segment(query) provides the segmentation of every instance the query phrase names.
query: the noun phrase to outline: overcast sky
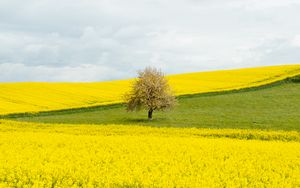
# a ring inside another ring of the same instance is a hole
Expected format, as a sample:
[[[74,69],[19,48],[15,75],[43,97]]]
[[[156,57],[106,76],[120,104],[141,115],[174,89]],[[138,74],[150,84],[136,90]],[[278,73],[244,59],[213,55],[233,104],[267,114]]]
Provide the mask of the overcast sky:
[[[147,66],[154,66],[160,68],[167,73],[177,73],[271,65],[300,63],[300,0],[25,0],[0,0],[0,81],[4,82],[21,81],[98,81],[116,79],[123,79],[136,76],[136,71]]]

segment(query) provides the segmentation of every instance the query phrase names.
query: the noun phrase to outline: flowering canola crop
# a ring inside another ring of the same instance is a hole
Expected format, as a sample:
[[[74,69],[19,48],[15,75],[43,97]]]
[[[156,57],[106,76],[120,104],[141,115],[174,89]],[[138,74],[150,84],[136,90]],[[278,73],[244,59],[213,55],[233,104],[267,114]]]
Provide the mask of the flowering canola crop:
[[[218,130],[187,128],[162,128],[116,125],[66,125],[29,123],[0,120],[0,187],[125,187],[257,187],[300,187],[300,137],[299,132],[248,130]]]
[[[34,82],[12,83],[0,83],[0,115],[6,114],[30,112],[35,112],[56,110],[86,107],[110,104],[118,103],[122,102],[122,95],[129,90],[133,79],[129,80],[121,80],[105,82],[83,83],[38,83]],[[220,71],[193,73],[173,75],[168,76],[169,81],[171,86],[177,95],[201,93],[221,91],[245,88],[263,85],[270,83],[300,74],[300,65],[287,65],[285,66],[276,66],[252,68]]]

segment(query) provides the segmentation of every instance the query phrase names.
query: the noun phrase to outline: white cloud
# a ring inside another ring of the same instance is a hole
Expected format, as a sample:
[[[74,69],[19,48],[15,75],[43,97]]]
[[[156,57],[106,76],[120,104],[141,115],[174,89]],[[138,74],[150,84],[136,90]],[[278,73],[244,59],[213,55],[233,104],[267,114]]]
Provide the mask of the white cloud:
[[[129,77],[129,75],[123,72],[120,72],[110,67],[100,66],[85,64],[74,67],[65,66],[63,67],[51,67],[39,65],[40,66],[27,66],[23,64],[16,64],[18,63],[11,64],[5,63],[0,65],[0,69],[2,73],[1,76],[2,81],[6,82],[30,80],[31,81],[45,81],[45,80],[53,82],[57,81],[80,82],[88,82],[92,81],[109,80],[106,78],[110,78],[112,74],[118,77]]]
[[[296,35],[291,41],[292,46],[299,47],[300,47],[300,34],[298,35]]]
[[[262,65],[299,63],[300,25],[297,19],[300,15],[300,2],[296,0],[267,0],[263,1],[255,0],[187,0],[176,0],[172,1],[162,0],[131,0],[127,1],[113,0],[86,1],[82,0],[45,0],[41,1],[33,0],[24,1],[12,0],[2,0],[0,4],[0,81],[92,81],[127,78],[135,75],[135,71],[149,65],[156,66],[168,73],[176,73],[217,69],[246,67]]]

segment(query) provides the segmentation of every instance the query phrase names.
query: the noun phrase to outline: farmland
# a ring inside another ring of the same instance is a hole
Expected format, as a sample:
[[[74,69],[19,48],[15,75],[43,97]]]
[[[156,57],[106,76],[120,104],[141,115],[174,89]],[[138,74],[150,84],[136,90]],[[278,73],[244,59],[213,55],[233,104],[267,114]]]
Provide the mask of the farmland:
[[[187,127],[210,128],[233,128],[254,129],[293,130],[300,130],[300,120],[299,116],[300,110],[300,84],[292,81],[288,81],[257,89],[251,89],[244,91],[224,93],[194,95],[182,97],[178,99],[178,104],[173,110],[162,112],[155,112],[153,121],[148,121],[146,118],[147,111],[143,111],[136,113],[127,113],[124,105],[117,105],[93,108],[58,112],[52,112],[21,116],[11,116],[13,120],[53,123],[91,124],[133,124],[168,127]]]
[[[81,83],[40,83],[34,82],[4,83],[0,83],[0,115],[16,113],[49,111],[74,108],[78,108],[121,103],[123,94],[128,91],[133,79],[128,80],[123,80],[103,82]],[[286,65],[284,66],[276,66],[252,68],[207,72],[191,73],[175,75],[171,75],[167,77],[176,95],[192,94],[232,90],[258,86],[267,84],[300,74],[300,65]]]
[[[300,185],[300,141],[300,136],[298,132],[246,130],[218,130],[187,128],[156,128],[136,126],[112,125],[74,125],[21,123],[6,121],[1,121],[0,136],[0,185],[15,187],[29,186],[42,187],[81,187],[95,186],[104,187],[139,187],[143,186],[150,187],[239,187],[243,186],[252,187],[262,186],[277,187],[296,187]]]
[[[146,120],[146,112],[127,113],[124,106],[118,98],[130,85],[131,80],[93,83],[14,83],[0,84],[5,89],[1,90],[0,99],[7,107],[1,105],[0,134],[0,187],[300,187],[300,84],[299,71],[300,65],[292,66],[280,66],[177,75],[168,77],[178,97],[178,105],[171,111],[155,112],[153,121]]]

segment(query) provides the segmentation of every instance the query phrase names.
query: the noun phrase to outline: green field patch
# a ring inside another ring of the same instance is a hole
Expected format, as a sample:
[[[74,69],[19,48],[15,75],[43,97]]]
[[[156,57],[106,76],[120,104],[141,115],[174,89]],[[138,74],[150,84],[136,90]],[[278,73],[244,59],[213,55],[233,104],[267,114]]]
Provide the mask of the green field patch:
[[[89,108],[76,109],[56,112],[48,112],[33,114],[13,115],[5,117],[15,120],[22,121],[52,123],[91,124],[131,124],[164,127],[186,127],[209,128],[231,128],[254,129],[289,130],[300,130],[300,84],[298,83],[299,77],[298,77],[258,88],[247,89],[239,91],[184,96],[178,97],[178,104],[173,110],[162,112],[155,112],[153,121],[148,121],[146,115],[146,111],[135,113],[129,113],[125,111],[125,106],[122,104]]]

